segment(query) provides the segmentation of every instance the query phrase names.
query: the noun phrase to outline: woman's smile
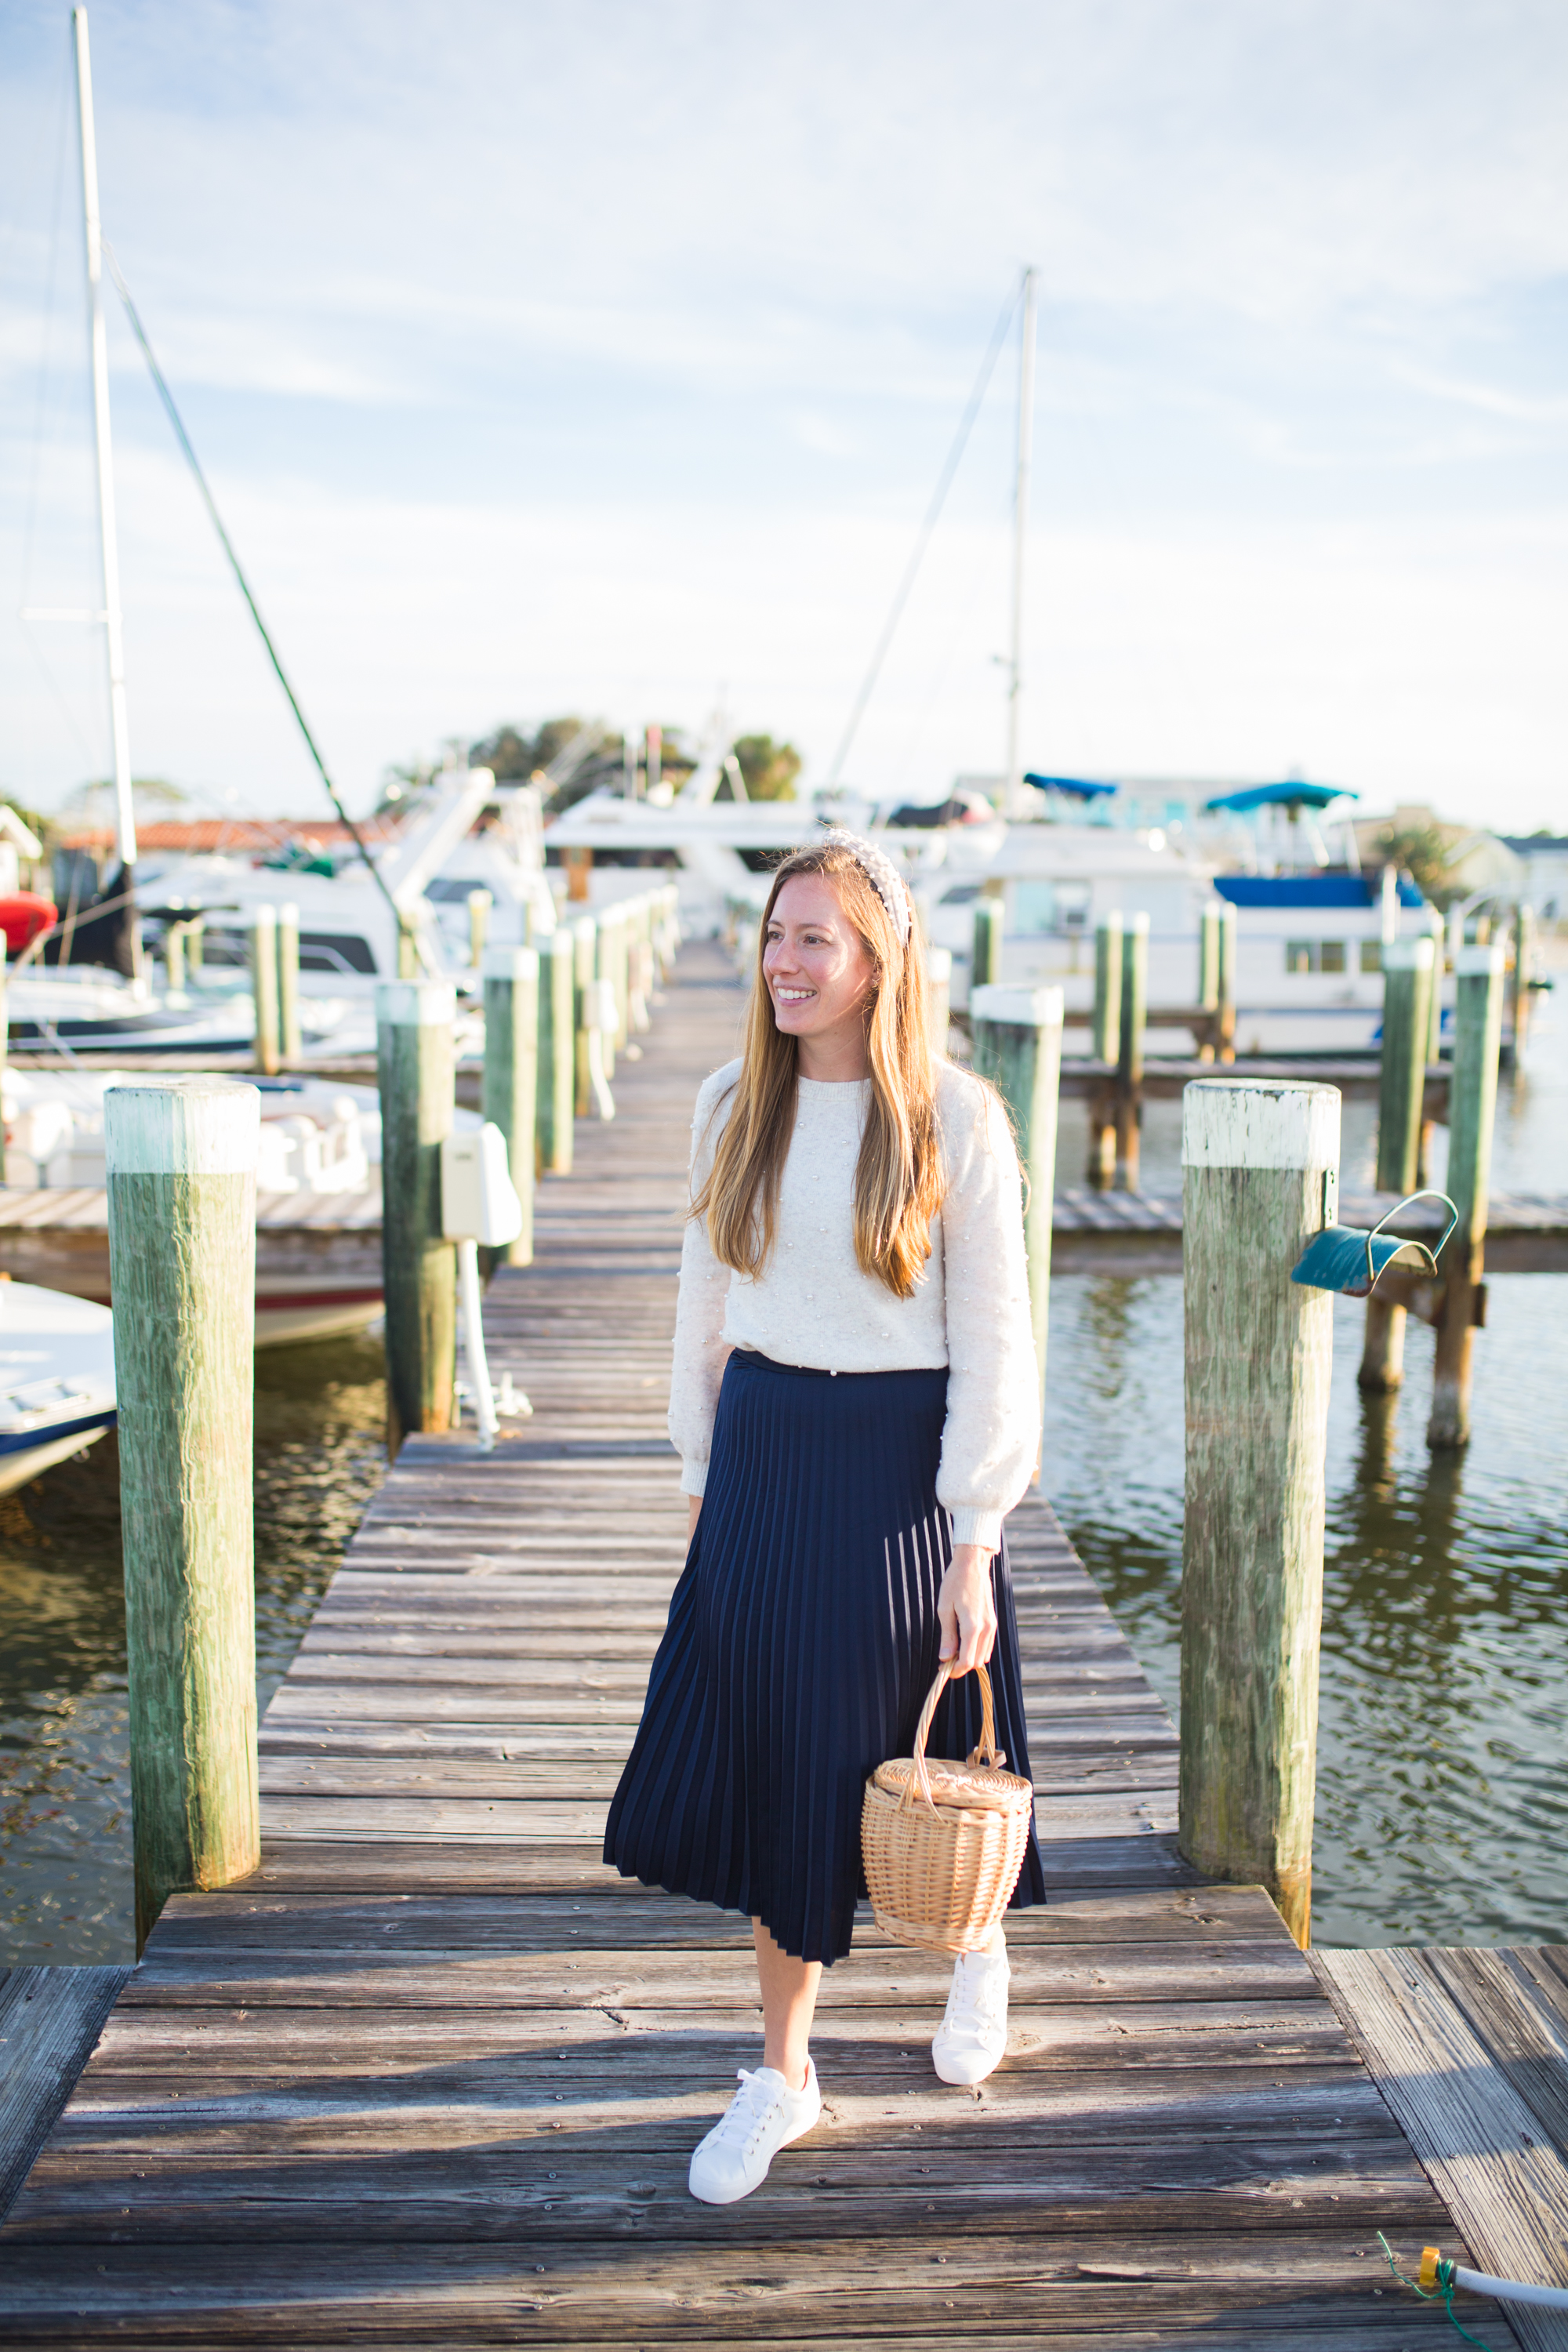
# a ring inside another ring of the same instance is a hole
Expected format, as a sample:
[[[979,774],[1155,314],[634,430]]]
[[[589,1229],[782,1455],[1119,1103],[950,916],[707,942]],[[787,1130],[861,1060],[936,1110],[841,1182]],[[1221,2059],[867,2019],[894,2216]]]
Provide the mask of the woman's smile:
[[[777,1027],[796,1038],[802,1055],[801,1074],[809,1078],[851,1080],[865,1076],[866,1007],[875,984],[876,966],[829,880],[816,875],[792,876],[778,892],[770,919],[763,956],[763,971]]]

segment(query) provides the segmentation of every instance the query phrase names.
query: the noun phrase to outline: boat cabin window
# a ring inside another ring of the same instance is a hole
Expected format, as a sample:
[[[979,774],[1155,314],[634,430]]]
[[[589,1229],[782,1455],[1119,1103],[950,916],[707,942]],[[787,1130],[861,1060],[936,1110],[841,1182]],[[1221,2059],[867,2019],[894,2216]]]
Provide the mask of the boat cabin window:
[[[943,906],[959,906],[970,904],[981,896],[981,887],[978,883],[954,886],[942,894],[940,904]]]
[[[1363,940],[1360,944],[1360,971],[1364,974],[1378,973],[1382,968],[1382,942],[1378,940]]]
[[[1051,882],[1040,880],[1020,880],[1013,885],[1012,927],[1020,936],[1043,935],[1054,930],[1056,922],[1056,889]]]
[[[1285,970],[1289,974],[1322,973],[1327,974],[1343,974],[1348,969],[1347,942],[1341,940],[1326,941],[1288,941],[1285,950]]]

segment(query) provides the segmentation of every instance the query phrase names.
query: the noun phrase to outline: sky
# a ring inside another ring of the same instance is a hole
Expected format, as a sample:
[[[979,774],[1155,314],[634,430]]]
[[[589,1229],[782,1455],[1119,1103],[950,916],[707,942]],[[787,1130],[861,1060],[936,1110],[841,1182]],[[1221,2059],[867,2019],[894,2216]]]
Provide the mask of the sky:
[[[1257,780],[1294,772],[1510,830],[1568,829],[1568,15],[1554,0],[93,0],[89,16],[104,224],[330,765],[353,805],[368,805],[387,766],[557,712],[788,736],[817,781],[827,772],[990,338],[1029,263],[1041,288],[1023,662],[1025,764],[1051,772]],[[21,612],[95,604],[96,532],[68,8],[0,2],[0,789],[48,807],[109,765],[100,634]],[[111,293],[110,350],[132,763],[213,809],[309,814],[322,807],[316,781]],[[924,797],[1002,767],[1018,357],[1016,317],[844,773],[864,789]]]

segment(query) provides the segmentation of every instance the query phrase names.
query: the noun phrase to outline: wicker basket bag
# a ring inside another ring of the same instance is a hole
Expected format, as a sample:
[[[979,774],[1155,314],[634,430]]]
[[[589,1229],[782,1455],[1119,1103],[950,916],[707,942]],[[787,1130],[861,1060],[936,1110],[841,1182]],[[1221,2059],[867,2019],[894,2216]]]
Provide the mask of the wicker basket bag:
[[[953,1667],[944,1661],[925,1703],[913,1741],[913,1756],[883,1761],[867,1781],[862,1815],[863,1861],[875,1916],[883,1932],[901,1944],[944,1952],[973,1950],[984,1945],[1010,1901],[1022,1868],[1033,1812],[1032,1783],[1000,1769],[1006,1759],[996,1750],[992,1689],[986,1667],[979,1666],[983,1709],[982,1739],[964,1765],[926,1760],[925,1747],[938,1703]]]

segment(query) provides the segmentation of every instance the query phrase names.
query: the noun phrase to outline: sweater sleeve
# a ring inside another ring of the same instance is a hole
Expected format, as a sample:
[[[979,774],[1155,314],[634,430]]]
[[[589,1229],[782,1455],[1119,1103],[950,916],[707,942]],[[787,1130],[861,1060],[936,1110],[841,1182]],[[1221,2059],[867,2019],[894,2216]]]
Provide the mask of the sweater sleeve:
[[[717,1261],[710,1246],[704,1219],[689,1219],[685,1227],[679,1276],[668,1432],[682,1461],[681,1491],[699,1496],[704,1493],[719,1391],[728,1349],[722,1336],[731,1269]],[[693,1121],[689,1192],[694,1196],[708,1178],[740,1065],[735,1061],[711,1076],[700,1090]]]
[[[937,1498],[952,1515],[953,1540],[1000,1549],[1003,1518],[1023,1496],[1037,1466],[1040,1436],[1040,1391],[1027,1281],[1022,1216],[1022,1180],[1005,1110],[994,1095],[973,1079],[959,1077],[942,1106],[947,1185],[941,1210],[949,1385],[937,1486]]]

